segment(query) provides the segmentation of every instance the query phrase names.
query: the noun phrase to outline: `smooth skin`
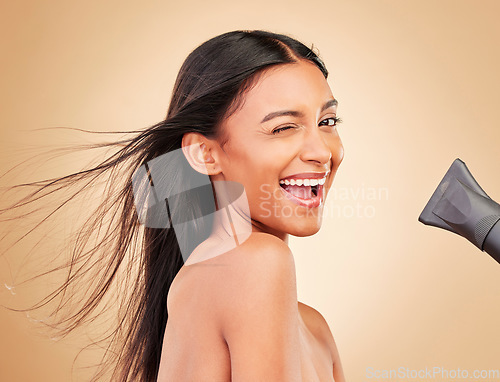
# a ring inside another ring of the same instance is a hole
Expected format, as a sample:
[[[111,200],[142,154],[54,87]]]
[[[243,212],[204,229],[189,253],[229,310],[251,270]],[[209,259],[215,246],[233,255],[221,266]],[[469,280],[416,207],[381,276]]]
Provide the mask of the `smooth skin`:
[[[311,172],[328,174],[324,187],[325,198],[344,155],[343,147],[335,126],[336,106],[330,87],[319,69],[308,61],[299,59],[297,63],[282,65],[266,70],[251,89],[244,95],[244,103],[222,125],[222,137],[211,139],[197,133],[187,133],[183,140],[184,154],[193,168],[210,176],[211,181],[234,181],[243,185],[248,200],[249,214],[236,214],[230,222],[217,215],[212,235],[193,252],[174,280],[168,296],[169,319],[166,327],[158,381],[232,381],[345,382],[337,348],[328,324],[318,311],[298,302],[294,258],[288,246],[288,235],[311,236],[320,230],[324,203],[314,208],[301,207],[283,196],[278,180],[291,175]],[[233,241],[234,226],[251,226],[251,233],[245,241],[228,247],[227,243]],[[288,112],[262,122],[267,115],[278,111]]]

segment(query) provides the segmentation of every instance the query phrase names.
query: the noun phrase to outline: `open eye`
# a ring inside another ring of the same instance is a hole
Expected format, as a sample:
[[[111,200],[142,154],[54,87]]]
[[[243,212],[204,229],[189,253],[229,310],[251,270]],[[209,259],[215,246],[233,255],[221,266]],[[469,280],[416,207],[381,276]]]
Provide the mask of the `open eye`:
[[[338,124],[342,122],[342,120],[338,117],[330,117],[320,122],[320,125],[332,126],[336,126]],[[325,124],[323,123],[326,122]]]

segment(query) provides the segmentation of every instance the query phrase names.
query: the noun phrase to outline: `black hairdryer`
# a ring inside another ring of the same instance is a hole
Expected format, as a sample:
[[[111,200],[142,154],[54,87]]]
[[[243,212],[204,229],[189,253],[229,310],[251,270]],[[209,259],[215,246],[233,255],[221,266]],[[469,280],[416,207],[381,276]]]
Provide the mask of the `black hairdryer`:
[[[494,201],[483,191],[467,168],[464,162],[457,158],[453,163],[441,181],[419,217],[419,221],[425,224],[442,228],[462,236],[471,242],[481,250],[486,252],[500,264],[500,205]]]

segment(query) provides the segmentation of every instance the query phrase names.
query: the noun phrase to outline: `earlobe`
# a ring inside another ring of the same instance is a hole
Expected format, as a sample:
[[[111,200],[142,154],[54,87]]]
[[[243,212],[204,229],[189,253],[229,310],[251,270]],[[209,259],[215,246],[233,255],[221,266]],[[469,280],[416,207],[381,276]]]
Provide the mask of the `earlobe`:
[[[184,134],[182,141],[182,150],[187,160],[193,169],[203,174],[210,175],[215,175],[220,173],[219,167],[214,158],[211,151],[211,144],[206,137],[199,133],[192,132]]]

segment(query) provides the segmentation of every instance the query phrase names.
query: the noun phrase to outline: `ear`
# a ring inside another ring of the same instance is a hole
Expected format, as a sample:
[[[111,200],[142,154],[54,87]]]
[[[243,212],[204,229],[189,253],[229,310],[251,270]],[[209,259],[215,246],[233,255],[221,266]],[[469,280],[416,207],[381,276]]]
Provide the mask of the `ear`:
[[[215,159],[214,152],[215,141],[209,139],[200,133],[191,132],[183,135],[182,142],[182,150],[187,160],[193,169],[203,174],[210,175],[215,175],[221,172],[220,167]]]

